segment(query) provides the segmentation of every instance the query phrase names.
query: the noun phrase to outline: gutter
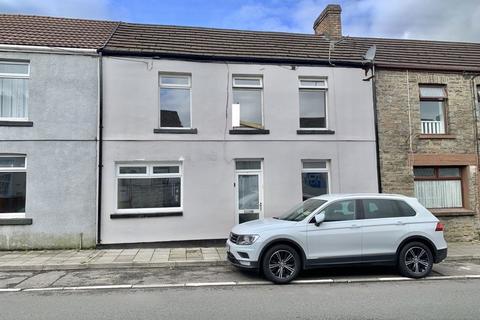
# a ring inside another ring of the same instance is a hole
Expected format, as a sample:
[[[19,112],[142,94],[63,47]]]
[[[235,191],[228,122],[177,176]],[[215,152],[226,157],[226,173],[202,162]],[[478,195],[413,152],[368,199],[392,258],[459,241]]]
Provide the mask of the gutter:
[[[480,72],[480,68],[476,67],[455,66],[449,65],[441,65],[415,64],[403,63],[377,62],[376,64],[377,68],[399,70],[403,70],[407,69],[412,70],[426,71],[455,72]]]
[[[97,56],[97,49],[76,48],[56,47],[39,46],[17,45],[12,45],[0,44],[0,51],[10,51],[14,52],[18,51],[32,53],[45,53],[68,54],[76,54],[93,55]]]
[[[189,61],[199,61],[227,63],[229,62],[250,63],[290,64],[299,65],[320,65],[331,66],[331,62],[339,66],[361,68],[365,65],[361,61],[347,60],[341,61],[331,60],[333,61],[324,60],[302,59],[294,58],[268,57],[228,56],[182,53],[162,53],[147,51],[119,50],[102,48],[100,51],[106,56],[138,57],[158,59],[171,59]]]

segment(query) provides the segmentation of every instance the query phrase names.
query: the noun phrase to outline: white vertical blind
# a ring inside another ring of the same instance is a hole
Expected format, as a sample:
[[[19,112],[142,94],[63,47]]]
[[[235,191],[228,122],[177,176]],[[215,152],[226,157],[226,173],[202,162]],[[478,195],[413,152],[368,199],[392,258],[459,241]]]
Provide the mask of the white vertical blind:
[[[415,181],[415,196],[426,208],[458,208],[462,207],[462,189],[460,180],[437,180],[435,181]]]
[[[27,118],[27,104],[28,96],[27,83],[27,79],[18,79],[0,78],[0,118],[18,118],[23,119]]]

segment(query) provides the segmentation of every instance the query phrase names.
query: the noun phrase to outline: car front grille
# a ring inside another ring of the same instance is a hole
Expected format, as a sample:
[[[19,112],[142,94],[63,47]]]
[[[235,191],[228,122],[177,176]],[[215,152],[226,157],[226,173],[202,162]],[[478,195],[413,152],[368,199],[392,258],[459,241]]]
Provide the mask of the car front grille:
[[[230,241],[235,244],[237,244],[239,235],[238,235],[234,233],[230,233]]]

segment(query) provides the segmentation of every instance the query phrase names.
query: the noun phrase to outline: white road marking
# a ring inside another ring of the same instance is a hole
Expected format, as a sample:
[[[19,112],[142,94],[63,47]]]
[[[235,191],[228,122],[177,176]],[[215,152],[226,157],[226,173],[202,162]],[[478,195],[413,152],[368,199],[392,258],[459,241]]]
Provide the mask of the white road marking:
[[[17,292],[23,290],[19,288],[2,288],[1,290],[0,288],[0,292]]]
[[[0,289],[0,292],[28,292],[51,291],[64,291],[87,290],[129,289],[167,288],[198,287],[231,286],[244,286],[267,285],[273,285],[273,283],[266,281],[241,281],[239,282],[233,281],[227,282],[200,282],[196,283],[192,282],[185,283],[161,284],[134,285],[130,284],[126,285],[103,285],[87,286],[65,287],[26,288],[8,288]],[[321,284],[344,283],[351,284],[369,282],[383,282],[406,281],[415,281],[415,279],[400,277],[371,277],[373,278],[333,279],[314,279],[296,280],[291,282],[291,285],[312,284]],[[454,280],[480,279],[480,275],[464,275],[460,276],[435,276],[419,279],[416,281]]]

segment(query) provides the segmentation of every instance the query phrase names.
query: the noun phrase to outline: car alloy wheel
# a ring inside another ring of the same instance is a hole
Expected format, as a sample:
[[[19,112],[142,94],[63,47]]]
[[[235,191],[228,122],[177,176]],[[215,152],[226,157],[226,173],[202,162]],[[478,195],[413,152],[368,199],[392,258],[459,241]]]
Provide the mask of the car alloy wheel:
[[[430,272],[432,268],[433,264],[433,256],[430,249],[424,244],[419,242],[414,242],[408,244],[402,248],[399,257],[399,265],[400,273],[405,276],[413,278],[421,278],[427,276]]]
[[[263,262],[263,271],[265,276],[270,280],[276,283],[287,283],[294,279],[298,274],[300,270],[300,261],[299,257],[297,253],[294,249],[289,246],[285,245],[279,245],[272,248],[268,251],[264,257]]]
[[[429,268],[430,264],[428,256],[426,250],[420,247],[411,247],[405,254],[405,264],[408,269],[413,273],[419,274],[423,274]]]
[[[272,273],[277,277],[281,279],[286,279],[294,274],[296,267],[294,258],[293,254],[288,251],[283,250],[279,250],[274,252],[269,261],[269,268]]]

